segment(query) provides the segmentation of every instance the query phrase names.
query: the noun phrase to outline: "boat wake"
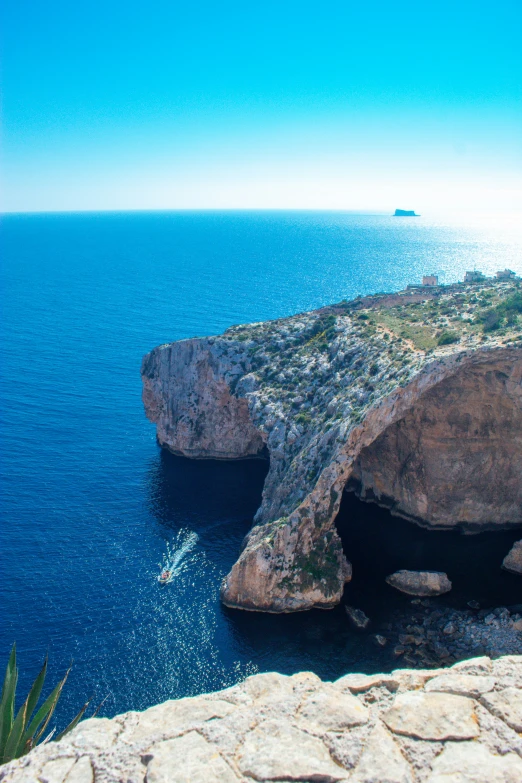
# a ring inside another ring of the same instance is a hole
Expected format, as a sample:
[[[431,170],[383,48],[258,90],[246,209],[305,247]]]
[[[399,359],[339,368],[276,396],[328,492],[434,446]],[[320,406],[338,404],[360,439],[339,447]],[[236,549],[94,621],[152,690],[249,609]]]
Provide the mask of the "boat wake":
[[[167,542],[166,547],[166,552],[163,556],[163,560],[158,565],[161,570],[157,580],[162,584],[166,584],[171,582],[189,568],[190,560],[187,556],[194,548],[199,540],[199,536],[195,532],[186,530],[180,530],[177,535],[176,539],[171,543]]]

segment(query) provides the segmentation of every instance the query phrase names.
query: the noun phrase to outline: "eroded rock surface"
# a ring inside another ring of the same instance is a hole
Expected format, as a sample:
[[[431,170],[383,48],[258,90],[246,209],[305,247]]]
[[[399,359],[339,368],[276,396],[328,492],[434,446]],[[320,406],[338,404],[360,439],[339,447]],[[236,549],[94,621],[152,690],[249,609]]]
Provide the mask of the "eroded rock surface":
[[[386,577],[386,582],[393,587],[402,592],[409,595],[427,597],[440,595],[449,592],[453,587],[445,572],[422,571],[400,570]]]
[[[509,656],[493,661],[487,658],[465,661],[447,670],[398,670],[388,674],[349,674],[333,683],[323,682],[313,673],[300,673],[290,677],[273,673],[256,675],[233,687],[217,693],[167,702],[140,713],[130,712],[111,719],[87,719],[61,741],[42,745],[26,756],[0,768],[1,783],[240,783],[279,781],[333,783],[517,783],[522,779],[522,656]]]
[[[427,527],[463,526],[472,530],[522,524],[522,332],[517,322],[520,293],[515,283],[457,286],[438,292],[403,294],[369,298],[271,322],[234,327],[218,337],[187,340],[156,348],[143,359],[144,401],[148,417],[156,424],[159,444],[188,457],[237,459],[270,453],[270,466],[255,523],[236,564],[223,582],[222,599],[230,607],[277,612],[330,607],[339,601],[351,571],[334,524],[346,483],[362,494]],[[483,321],[495,306],[503,314],[496,332],[483,333]]]
[[[521,522],[522,426],[520,398],[507,392],[505,384],[511,369],[510,363],[475,364],[430,389],[408,412],[402,419],[388,428],[369,446],[361,451],[349,482],[361,499],[367,498],[389,508],[394,513],[427,527],[444,529],[457,526],[473,531]]]
[[[504,569],[513,573],[522,575],[522,540],[515,542],[511,549],[504,559],[502,565]]]
[[[482,655],[494,658],[522,652],[522,606],[503,607],[481,610],[460,610],[440,606],[435,599],[413,599],[414,603],[407,611],[403,609],[393,612],[390,618],[388,634],[392,651],[402,665],[427,667],[453,664],[472,655]],[[467,671],[472,675],[489,673],[483,668],[479,671]],[[456,687],[455,680],[451,680],[450,687]],[[478,657],[474,662],[478,667]],[[459,693],[464,691],[454,690]]]

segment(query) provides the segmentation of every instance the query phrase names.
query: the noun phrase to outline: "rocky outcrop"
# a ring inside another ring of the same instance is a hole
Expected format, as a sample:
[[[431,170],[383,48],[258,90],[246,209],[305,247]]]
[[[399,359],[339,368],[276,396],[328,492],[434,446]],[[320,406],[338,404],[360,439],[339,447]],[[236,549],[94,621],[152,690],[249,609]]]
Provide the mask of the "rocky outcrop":
[[[427,667],[449,665],[472,655],[485,655],[493,658],[520,653],[522,649],[522,604],[492,609],[457,609],[442,606],[435,599],[412,599],[409,610],[396,610],[380,628],[386,633],[392,653],[403,665]]]
[[[425,526],[441,529],[458,525],[469,530],[483,530],[520,521],[522,497],[522,419],[519,392],[511,393],[504,387],[514,368],[511,359],[502,360],[471,365],[430,389],[400,420],[385,430],[372,444],[361,451],[351,476],[350,485],[359,497],[373,501],[390,508],[392,512]]]
[[[163,346],[147,355],[142,363],[143,399],[148,417],[156,423],[158,443],[176,454],[194,458],[239,459],[262,455],[266,435],[255,427],[250,416],[246,398],[233,394],[234,387],[245,372],[246,363],[231,342],[207,338],[188,340]]]
[[[146,413],[156,424],[159,444],[189,457],[235,459],[270,454],[270,467],[254,526],[234,567],[223,582],[222,599],[230,607],[277,612],[330,607],[339,601],[351,572],[334,525],[345,486],[426,527],[463,527],[471,531],[522,524],[522,338],[515,309],[522,306],[516,282],[456,287],[423,295],[415,292],[368,298],[273,322],[234,327],[219,337],[189,340],[158,347],[144,358],[142,372]],[[492,307],[498,307],[497,331],[485,334],[483,324]]]
[[[452,585],[446,574],[442,572],[401,570],[388,576],[385,580],[389,585],[406,594],[423,597],[440,595],[448,592],[452,589]]]
[[[360,609],[353,607],[349,605],[345,605],[345,611],[348,618],[352,626],[360,630],[366,630],[370,626],[371,622],[369,617]]]
[[[314,673],[300,673],[290,677],[274,673],[258,674],[233,687],[217,693],[165,702],[140,713],[132,711],[112,719],[102,718],[87,719],[61,741],[46,743],[22,758],[0,768],[1,783],[143,783],[267,783],[271,781],[308,781],[318,783],[489,783],[516,783],[522,779],[522,655],[491,660],[485,656],[461,662],[448,669],[420,670],[397,670],[389,674],[349,674],[332,683],[322,682]]]
[[[522,540],[515,542],[511,549],[504,559],[502,565],[503,568],[509,572],[522,575]]]

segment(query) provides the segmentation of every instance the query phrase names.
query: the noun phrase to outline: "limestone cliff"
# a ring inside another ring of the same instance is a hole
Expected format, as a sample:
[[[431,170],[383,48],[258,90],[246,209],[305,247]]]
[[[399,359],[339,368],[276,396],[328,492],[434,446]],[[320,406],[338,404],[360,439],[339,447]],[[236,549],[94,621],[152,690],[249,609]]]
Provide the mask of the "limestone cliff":
[[[522,295],[516,283],[453,286],[449,289],[370,297],[279,320],[231,328],[219,337],[188,340],[158,347],[143,359],[144,401],[148,417],[156,423],[159,444],[188,457],[236,459],[270,454],[270,467],[253,527],[236,564],[223,583],[222,598],[228,606],[276,612],[331,606],[338,602],[351,572],[334,525],[343,489],[348,487],[427,527],[462,526],[469,530],[522,524],[522,332],[518,324]]]
[[[61,741],[43,744],[24,757],[0,768],[1,783],[102,783],[260,783],[296,781],[322,783],[518,783],[522,777],[522,656],[508,656],[493,661],[486,657],[463,661],[448,669],[420,670],[397,670],[389,674],[349,674],[332,683],[322,681],[310,671],[289,676],[273,673],[259,674],[221,692],[166,702],[140,712],[129,712],[111,719],[95,718],[83,721]]]

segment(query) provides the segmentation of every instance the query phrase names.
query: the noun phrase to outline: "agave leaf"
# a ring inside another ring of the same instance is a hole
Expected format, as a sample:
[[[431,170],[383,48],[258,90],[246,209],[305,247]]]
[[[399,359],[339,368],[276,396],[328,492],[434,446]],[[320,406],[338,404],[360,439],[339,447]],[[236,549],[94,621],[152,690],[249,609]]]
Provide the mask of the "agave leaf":
[[[76,727],[76,726],[82,718],[87,708],[91,701],[90,698],[83,706],[76,716],[64,730],[58,734],[55,741],[59,741],[61,739],[69,732]]]
[[[47,736],[41,741],[40,745],[42,745],[46,744],[52,740],[54,735],[56,731],[56,728],[53,728]]]
[[[27,725],[31,716],[34,711],[39,700],[45,679],[47,667],[48,656],[46,655],[42,668],[31,688],[25,702],[25,716],[22,736],[21,736],[14,756],[16,759],[31,749],[30,736],[28,737],[26,733]],[[30,745],[25,749],[28,744]]]
[[[0,703],[0,763],[3,757],[7,740],[13,726],[14,714],[14,704],[18,673],[16,665],[16,644],[13,644],[6,670],[2,692],[2,697]]]
[[[55,710],[56,706],[71,669],[71,665],[63,678],[57,685],[44,704],[41,709],[46,708],[48,711],[43,724],[39,730],[35,737],[35,744],[38,743],[45,731]]]
[[[27,744],[28,739],[25,733],[29,719],[35,708],[40,697],[46,674],[47,664],[47,655],[46,657],[43,666],[31,688],[22,709],[24,709],[24,720],[22,728],[22,733],[13,757],[16,758],[24,754],[24,749]]]
[[[99,712],[101,708],[108,698],[108,695],[106,695],[99,704],[94,711],[91,717],[96,717]]]
[[[3,756],[3,763],[10,761],[17,756],[17,750],[23,736],[26,720],[27,700],[19,710],[12,727],[11,731],[7,740]]]
[[[27,700],[26,725],[34,711],[36,707],[42,691],[46,675],[48,659],[48,655],[46,655],[42,668],[34,682],[32,687],[28,695]]]
[[[23,746],[32,739],[32,746],[36,745],[44,731],[51,717],[61,692],[65,679],[60,681],[43,704],[38,710],[27,728],[23,737]],[[45,724],[36,736],[36,734],[43,720]]]

